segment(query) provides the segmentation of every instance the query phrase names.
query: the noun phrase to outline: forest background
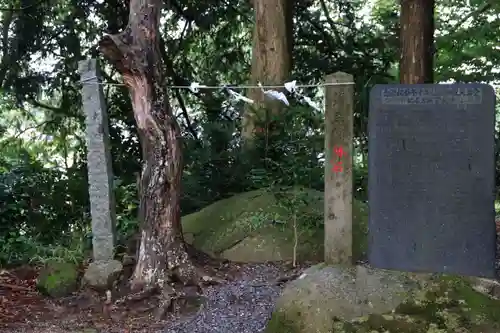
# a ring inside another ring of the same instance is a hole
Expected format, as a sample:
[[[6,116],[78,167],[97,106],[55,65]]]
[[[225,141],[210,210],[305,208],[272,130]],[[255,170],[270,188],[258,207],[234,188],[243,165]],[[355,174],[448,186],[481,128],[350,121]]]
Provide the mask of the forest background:
[[[91,238],[84,125],[78,69],[78,60],[100,56],[96,45],[103,33],[116,33],[124,28],[128,19],[128,6],[119,0],[52,0],[31,2],[10,0],[1,3],[0,77],[0,265],[42,262],[50,258],[80,262],[91,250]],[[321,83],[327,74],[341,71],[353,74],[355,81],[355,197],[366,202],[368,93],[374,84],[399,82],[399,5],[393,0],[362,1],[340,0],[332,4],[316,0],[298,2],[283,12],[264,11],[266,21],[284,20],[289,29],[266,32],[279,38],[283,51],[274,63],[262,52],[260,60],[252,57],[266,41],[252,41],[255,15],[250,1],[172,1],[165,6],[162,24],[163,60],[166,65],[168,85],[187,85],[195,81],[206,85],[245,84],[265,72],[277,85],[294,78],[302,84]],[[181,209],[183,215],[196,211],[220,199],[253,189],[298,186],[323,190],[324,160],[323,113],[295,102],[278,115],[281,130],[258,134],[254,144],[259,148],[249,154],[242,143],[249,136],[244,117],[245,105],[233,102],[221,91],[204,91],[195,95],[187,89],[170,89],[168,95],[181,128],[184,161]],[[439,0],[436,7],[434,82],[486,82],[494,85],[500,82],[500,6],[479,1]],[[120,74],[107,64],[104,69],[106,102],[110,120],[111,145],[117,205],[118,244],[124,245],[138,230],[137,176],[140,172],[141,152],[128,91],[120,82]],[[321,106],[322,88],[311,88],[303,91]],[[497,175],[500,168],[500,159],[497,152]]]

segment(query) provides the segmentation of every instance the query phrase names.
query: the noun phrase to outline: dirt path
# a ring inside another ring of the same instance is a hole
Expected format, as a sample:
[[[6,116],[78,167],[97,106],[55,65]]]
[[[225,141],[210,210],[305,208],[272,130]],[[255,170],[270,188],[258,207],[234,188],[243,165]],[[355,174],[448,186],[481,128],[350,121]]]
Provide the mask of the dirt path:
[[[14,279],[10,273],[3,275],[4,287],[0,278],[0,331],[7,333],[61,333],[65,332],[80,333],[114,332],[119,333],[144,332],[179,333],[260,333],[264,331],[275,302],[281,291],[282,280],[299,275],[302,268],[289,269],[289,265],[278,263],[256,264],[238,264],[230,263],[223,272],[229,281],[218,285],[206,287],[201,298],[202,306],[189,312],[169,314],[166,319],[160,322],[154,320],[149,310],[154,306],[154,300],[150,299],[132,306],[114,307],[109,316],[103,316],[102,299],[99,295],[83,292],[62,300],[52,300],[39,295],[35,290],[33,276],[26,280]]]
[[[162,333],[257,333],[264,332],[267,322],[273,309],[274,303],[281,291],[281,286],[275,282],[285,273],[283,267],[271,264],[247,264],[241,268],[237,279],[226,284],[210,287],[205,291],[206,303],[197,313],[186,318],[178,318],[168,324]]]

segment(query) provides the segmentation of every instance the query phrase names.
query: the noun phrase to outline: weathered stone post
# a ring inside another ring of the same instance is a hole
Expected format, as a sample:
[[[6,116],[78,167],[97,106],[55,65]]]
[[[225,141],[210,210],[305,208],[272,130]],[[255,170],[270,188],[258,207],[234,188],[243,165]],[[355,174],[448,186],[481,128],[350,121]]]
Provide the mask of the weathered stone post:
[[[352,211],[353,193],[353,103],[354,86],[348,83],[353,82],[353,76],[345,73],[339,72],[326,76],[326,83],[345,83],[347,84],[326,86],[325,93],[325,205],[324,215],[325,237],[324,243],[325,251],[325,263],[331,264],[352,265],[352,231],[353,215]]]
[[[86,115],[86,128],[87,158],[92,224],[93,261],[85,273],[84,281],[94,287],[107,288],[122,269],[122,264],[114,259],[115,231],[115,202],[113,188],[113,176],[112,172],[108,122],[103,92],[100,84],[100,70],[96,59],[79,61],[79,70],[83,87],[82,92],[83,109]]]

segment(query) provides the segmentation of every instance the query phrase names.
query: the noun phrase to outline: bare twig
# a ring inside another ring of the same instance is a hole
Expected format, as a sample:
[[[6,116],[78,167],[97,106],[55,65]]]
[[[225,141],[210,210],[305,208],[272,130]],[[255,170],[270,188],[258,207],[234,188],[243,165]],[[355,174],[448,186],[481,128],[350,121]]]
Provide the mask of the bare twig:
[[[297,221],[297,217],[295,213],[293,216],[293,221],[294,237],[293,256],[293,264],[292,262],[293,267],[296,267],[297,255],[298,237]]]
[[[25,291],[34,292],[32,289],[25,287],[11,284],[1,283],[0,284],[0,288],[5,288],[18,291]]]

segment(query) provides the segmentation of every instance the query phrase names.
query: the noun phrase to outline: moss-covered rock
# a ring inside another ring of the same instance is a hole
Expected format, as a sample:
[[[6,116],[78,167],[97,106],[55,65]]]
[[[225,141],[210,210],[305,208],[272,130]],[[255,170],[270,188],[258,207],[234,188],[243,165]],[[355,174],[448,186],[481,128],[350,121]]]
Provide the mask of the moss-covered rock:
[[[294,333],[365,333],[388,332],[429,333],[436,332],[479,333],[500,332],[500,301],[475,290],[473,279],[446,275],[406,273],[374,269],[360,266],[347,268],[318,265],[306,271],[303,277],[289,283],[280,298],[265,333],[279,333],[283,332]]]
[[[61,297],[69,295],[77,289],[78,279],[79,275],[77,266],[71,263],[67,263],[52,261],[47,263],[40,273],[37,280],[37,289],[43,294],[54,297]]]
[[[297,250],[297,256],[299,260],[322,260],[323,256],[324,230],[323,232],[324,207],[323,192],[307,189],[300,191],[303,203],[297,206],[297,210],[292,212],[284,207],[273,193],[265,190],[259,190],[238,194],[234,196],[217,202],[195,213],[183,217],[182,221],[185,239],[199,249],[216,256],[220,256],[233,261],[255,262],[279,260],[291,260],[293,255],[294,234],[293,221],[294,215],[297,220],[299,238]],[[363,257],[366,249],[367,215],[367,208],[365,204],[355,201],[353,210],[355,223],[353,230],[355,247],[353,255],[357,259]],[[292,196],[299,190],[290,190],[288,194]]]

